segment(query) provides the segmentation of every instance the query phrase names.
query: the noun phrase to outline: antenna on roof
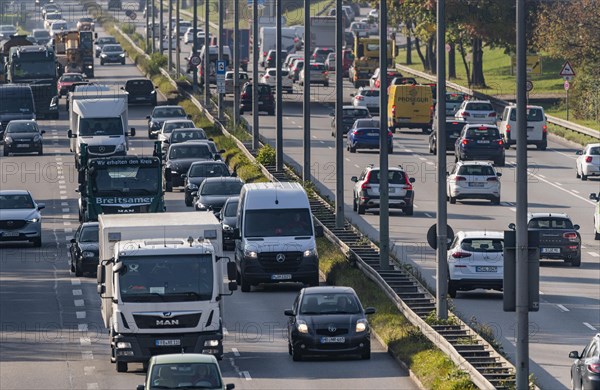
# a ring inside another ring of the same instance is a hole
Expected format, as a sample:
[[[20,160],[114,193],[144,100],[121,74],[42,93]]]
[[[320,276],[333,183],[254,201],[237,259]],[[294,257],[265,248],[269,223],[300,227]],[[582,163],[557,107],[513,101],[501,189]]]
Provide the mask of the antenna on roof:
[[[166,226],[163,226],[163,246],[166,248],[167,247],[166,242]]]
[[[277,205],[279,204],[278,197],[278,185],[276,185],[275,188],[275,204]]]

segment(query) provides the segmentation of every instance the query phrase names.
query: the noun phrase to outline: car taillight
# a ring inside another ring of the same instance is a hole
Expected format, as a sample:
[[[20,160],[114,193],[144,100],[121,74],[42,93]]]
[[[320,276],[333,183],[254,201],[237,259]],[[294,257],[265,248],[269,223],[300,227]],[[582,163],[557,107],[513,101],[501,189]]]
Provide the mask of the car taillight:
[[[375,85],[376,88],[379,88],[380,86],[380,80],[376,80]]]
[[[268,61],[272,61],[272,57],[268,57],[267,60]]]
[[[588,156],[585,158],[585,162],[587,163],[591,163],[593,159],[593,157],[592,156]]]
[[[488,115],[490,117],[496,117],[497,113],[496,115],[496,112],[493,112]]]
[[[244,93],[241,94],[241,98],[244,99],[248,97],[248,94],[244,92]]]
[[[265,79],[269,79],[271,77],[269,75],[265,75],[264,77]]]
[[[563,233],[563,238],[567,239],[571,241],[576,241],[577,239],[577,234],[573,232],[569,232],[567,233]]]
[[[405,177],[405,190],[413,190],[413,187],[409,180],[408,176],[406,174]],[[391,132],[390,133],[391,135]]]
[[[356,136],[361,136],[363,135],[363,131],[359,130],[356,130],[352,133]]]
[[[468,112],[464,111],[463,111],[461,115],[464,117],[469,117],[470,115]]]
[[[397,106],[393,105],[391,110],[392,116],[395,116],[396,112],[396,107]]]
[[[511,127],[508,123],[506,126],[506,132],[508,135],[511,131]]]
[[[497,177],[489,177],[488,179],[487,177],[487,181],[497,182],[498,181]]]
[[[393,133],[390,131],[388,131],[388,137],[393,137]]]
[[[267,52],[265,52],[267,51],[263,52],[263,56],[267,56]]]
[[[461,176],[455,176],[454,181],[466,181],[466,178]]]
[[[502,139],[501,139],[496,142],[500,145],[504,145],[502,144],[504,143]]]
[[[469,141],[468,139],[464,139],[460,142],[464,145],[467,145]]]
[[[364,97],[360,95],[356,95],[358,96],[355,96],[355,98],[357,101],[361,101],[364,100]]]
[[[542,129],[544,134],[547,133],[547,125],[543,125]]]
[[[588,364],[587,367],[588,371],[595,373],[600,373],[600,363],[590,363],[592,364]]]
[[[465,252],[456,252],[452,254],[453,259],[454,258],[463,258],[470,257],[471,255],[471,253]]]
[[[328,75],[328,71],[323,71],[322,74],[324,75]]]
[[[317,57],[316,53],[314,53],[312,57],[315,58]]]

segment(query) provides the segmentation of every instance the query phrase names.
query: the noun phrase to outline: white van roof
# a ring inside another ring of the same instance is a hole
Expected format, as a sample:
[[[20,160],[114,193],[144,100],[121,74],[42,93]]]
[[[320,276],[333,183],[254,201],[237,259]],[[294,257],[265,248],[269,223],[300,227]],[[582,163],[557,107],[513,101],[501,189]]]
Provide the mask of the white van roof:
[[[244,208],[250,210],[254,209],[279,208],[283,209],[300,208],[310,208],[310,206],[307,195],[304,189],[299,183],[283,182],[272,183],[271,181],[264,183],[249,183],[244,185],[241,192],[241,198],[244,197]]]

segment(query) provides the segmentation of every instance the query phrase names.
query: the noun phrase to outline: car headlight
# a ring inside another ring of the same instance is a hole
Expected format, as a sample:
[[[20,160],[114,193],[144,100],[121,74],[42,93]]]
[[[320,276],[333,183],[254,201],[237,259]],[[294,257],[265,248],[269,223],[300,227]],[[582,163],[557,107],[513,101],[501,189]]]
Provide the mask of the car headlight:
[[[121,57],[125,57],[125,53],[121,53],[120,55]]]
[[[307,332],[308,334],[308,326],[305,321],[301,320],[298,320],[296,325],[298,332],[306,334]]]
[[[35,223],[41,220],[39,219],[41,218],[30,218],[32,219],[27,219],[27,222],[30,223]]]
[[[306,257],[317,256],[317,252],[316,248],[314,248],[306,250],[303,252],[303,256]]]
[[[203,204],[199,202],[197,202],[196,205],[196,209],[199,210],[208,210],[209,207],[208,206]]]
[[[108,55],[105,53],[101,53],[100,57],[101,55],[101,57],[105,57]]]
[[[156,92],[157,91],[153,90],[149,93],[152,94],[156,94]]]
[[[94,252],[88,251],[83,251],[82,254],[83,257],[86,258],[90,258],[95,256]]]
[[[233,230],[234,229],[230,226],[226,224],[223,224],[223,229],[229,231]]]
[[[8,144],[12,143],[13,141],[11,137],[6,137],[5,139],[5,143]]]
[[[367,324],[368,324],[366,319],[360,319],[358,320],[357,321],[355,330],[357,333],[364,332],[367,328]]]
[[[39,135],[35,135],[33,139],[33,142],[40,142],[41,138]]]
[[[204,344],[205,347],[217,347],[219,344],[219,340],[206,340]]]
[[[115,151],[116,152],[121,152],[125,151],[125,144],[120,144],[116,146]]]
[[[257,257],[258,256],[256,251],[253,251],[246,249],[244,251],[244,256],[248,258],[256,259]]]
[[[197,190],[198,188],[198,186],[196,184],[192,183],[188,183],[188,185],[187,185],[190,190]]]
[[[117,345],[117,349],[130,349],[131,347],[131,343],[129,342],[118,342]]]
[[[156,121],[151,121],[150,124],[151,127],[156,129],[156,128],[160,127],[160,123]]]

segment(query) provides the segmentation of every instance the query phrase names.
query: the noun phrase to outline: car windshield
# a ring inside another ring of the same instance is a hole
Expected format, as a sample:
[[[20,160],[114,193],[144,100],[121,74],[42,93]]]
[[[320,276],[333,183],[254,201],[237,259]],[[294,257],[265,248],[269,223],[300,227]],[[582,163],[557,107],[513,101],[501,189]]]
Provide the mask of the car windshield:
[[[109,44],[116,44],[117,42],[115,38],[111,37],[106,37],[104,38],[99,38],[97,42],[98,42],[98,44],[106,45]]]
[[[326,69],[326,68],[324,64],[320,64],[310,63],[311,71],[322,71]]]
[[[12,63],[14,75],[13,77],[23,79],[23,78],[42,77],[54,78],[56,75],[56,65],[54,61],[44,61],[36,60],[38,61],[24,60],[24,59],[16,63]]]
[[[495,239],[487,238],[465,238],[461,244],[461,249],[471,252],[503,252],[503,240],[500,238],[493,238]]]
[[[215,181],[205,181],[202,186],[200,193],[202,195],[238,195],[241,191],[243,184],[241,181],[230,181],[219,180]]]
[[[465,165],[460,167],[457,173],[459,175],[466,175],[487,176],[495,176],[494,170],[491,166],[487,165]]]
[[[33,33],[32,33],[35,38],[49,38],[50,36],[49,32],[45,30],[34,30]]]
[[[179,144],[175,147],[172,147],[169,154],[169,159],[173,160],[180,159],[211,159],[213,157],[208,145],[201,144],[195,145],[187,145]]]
[[[446,97],[446,102],[455,103],[461,103],[463,100],[464,102],[464,95],[460,94],[447,94]]]
[[[311,236],[313,231],[310,210],[303,208],[298,209],[270,209],[248,210],[245,214],[244,231],[246,237],[261,237],[284,236]]]
[[[219,372],[216,364],[212,363],[174,363],[170,364],[157,364],[152,366],[152,371],[150,374],[150,390],[161,389],[212,389],[223,388]]]
[[[379,97],[379,90],[362,90],[360,93],[360,95],[370,97]]]
[[[80,118],[79,129],[79,136],[106,136],[123,135],[123,125],[120,117],[108,118]]]
[[[152,82],[145,80],[137,80],[133,81],[128,81],[126,84],[126,89],[146,90],[150,91],[154,89],[153,86]]]
[[[218,177],[229,176],[229,171],[226,165],[222,163],[204,163],[202,164],[193,164],[190,169],[189,177]]]
[[[235,200],[237,201],[229,201],[226,206],[224,212],[224,216],[227,217],[232,217],[236,216],[238,207],[239,201]]]
[[[370,115],[368,110],[356,109],[344,109],[343,112],[343,119],[346,120],[350,120],[354,121],[356,117],[357,118],[362,118],[369,117],[369,114]]]
[[[306,315],[346,314],[358,314],[362,311],[360,305],[355,295],[348,293],[332,293],[314,294],[305,294],[302,300],[299,313]]]
[[[495,140],[501,138],[498,129],[492,128],[483,127],[481,128],[471,128],[467,130],[466,135],[466,139],[477,140]]]
[[[546,218],[539,218],[531,219],[528,224],[528,228],[533,229],[574,229],[572,222],[568,219],[564,218],[548,217]]]
[[[207,139],[206,133],[202,130],[198,129],[199,130],[180,131],[174,129],[170,137],[170,143],[175,144],[173,143],[177,143],[184,142],[190,140],[200,140]]]
[[[103,51],[108,52],[119,52],[123,51],[123,50],[120,45],[105,45],[103,49]]]
[[[99,242],[99,227],[96,225],[92,226],[83,227],[80,235],[79,242]]]
[[[173,107],[169,108],[155,108],[152,114],[153,117],[160,118],[184,117],[186,117],[186,114],[183,108],[177,107]]]
[[[490,103],[476,103],[472,102],[467,104],[466,109],[466,110],[471,111],[495,111]]]
[[[34,207],[33,201],[30,195],[26,194],[17,194],[13,195],[0,195],[0,209],[33,209]]]
[[[545,120],[542,110],[538,108],[529,108],[531,109],[527,109],[527,121],[530,122],[540,122]],[[517,110],[513,109],[512,111],[511,109],[510,120],[512,121],[516,121],[516,114]]]
[[[174,129],[183,128],[189,128],[194,127],[194,123],[190,121],[177,121],[179,122],[164,123],[162,132],[164,133],[162,134],[167,134],[171,133]]]
[[[64,82],[77,82],[84,81],[83,77],[80,75],[64,75],[61,77],[61,81]]]
[[[6,133],[35,133],[39,132],[37,125],[33,122],[10,122],[6,130]]]
[[[93,171],[91,178],[93,191],[97,196],[134,195],[155,195],[159,190],[158,185],[160,181],[160,172],[156,167],[148,166],[133,166],[96,166]]]
[[[123,302],[171,302],[196,301],[212,299],[213,294],[213,271],[212,256],[208,254],[199,254],[189,255],[185,254],[171,255],[167,258],[160,256],[133,256],[126,252],[120,259],[123,265],[118,273],[120,294]],[[195,326],[200,318],[197,318],[194,323],[191,327]],[[170,245],[168,240],[165,245]],[[162,247],[163,240],[160,241]],[[181,321],[185,321],[182,317]]]
[[[390,170],[388,173],[388,180],[389,184],[406,184],[406,177],[403,171]],[[369,177],[369,182],[372,184],[376,184],[380,183],[380,170],[372,170]]]

